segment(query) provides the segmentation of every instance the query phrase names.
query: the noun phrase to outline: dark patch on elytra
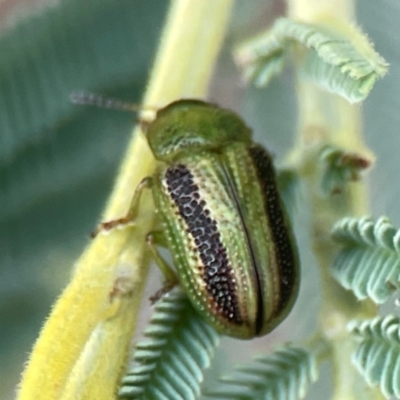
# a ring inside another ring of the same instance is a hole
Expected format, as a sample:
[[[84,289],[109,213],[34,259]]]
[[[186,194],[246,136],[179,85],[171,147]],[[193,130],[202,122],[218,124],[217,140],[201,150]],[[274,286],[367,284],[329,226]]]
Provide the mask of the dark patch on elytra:
[[[204,271],[203,278],[206,284],[206,288],[208,292],[213,298],[217,305],[222,315],[230,321],[236,324],[241,324],[242,320],[239,311],[236,285],[233,279],[232,267],[229,263],[226,250],[221,240],[216,221],[209,217],[210,213],[206,206],[206,202],[200,198],[199,188],[193,181],[193,176],[188,168],[183,163],[169,167],[166,172],[165,176],[169,192],[171,197],[178,208],[180,216],[184,219],[189,232],[193,237],[198,251],[204,267]]]
[[[285,308],[292,296],[295,289],[297,277],[297,260],[291,237],[285,222],[285,215],[281,203],[275,177],[275,172],[270,155],[260,146],[255,145],[249,148],[249,156],[253,159],[259,181],[262,187],[265,202],[264,206],[270,222],[269,225],[271,230],[276,251],[276,257],[279,269],[280,285],[280,295],[279,304],[276,312],[278,313]]]

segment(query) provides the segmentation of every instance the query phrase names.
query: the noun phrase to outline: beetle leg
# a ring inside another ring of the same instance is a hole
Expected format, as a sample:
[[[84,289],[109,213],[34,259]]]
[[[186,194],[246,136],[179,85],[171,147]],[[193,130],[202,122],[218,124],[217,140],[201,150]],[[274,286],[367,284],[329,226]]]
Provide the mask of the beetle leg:
[[[173,286],[178,283],[178,279],[174,270],[162,256],[156,246],[166,247],[166,243],[165,238],[162,231],[153,231],[148,234],[146,238],[146,242],[148,246],[150,252],[154,260],[161,271],[167,284]]]
[[[177,284],[173,283],[165,283],[164,285],[151,296],[149,298],[151,306],[152,305],[156,303],[159,300],[165,295],[171,291],[175,286]]]
[[[139,184],[136,188],[131,201],[128,212],[125,216],[120,218],[100,223],[97,227],[91,234],[92,238],[96,237],[99,233],[106,233],[117,227],[123,227],[129,225],[133,223],[137,215],[141,196],[144,189],[149,189],[152,187],[153,181],[151,177],[145,177]]]
[[[164,276],[165,280],[163,287],[159,290],[152,296],[150,298],[151,303],[153,304],[161,298],[165,294],[172,290],[177,283],[178,285],[178,280],[176,274],[173,269],[168,263],[161,255],[156,246],[167,247],[167,244],[165,240],[165,236],[163,235],[162,231],[153,231],[148,234],[146,238],[146,242],[148,246],[150,252],[153,258],[157,265],[160,269]]]

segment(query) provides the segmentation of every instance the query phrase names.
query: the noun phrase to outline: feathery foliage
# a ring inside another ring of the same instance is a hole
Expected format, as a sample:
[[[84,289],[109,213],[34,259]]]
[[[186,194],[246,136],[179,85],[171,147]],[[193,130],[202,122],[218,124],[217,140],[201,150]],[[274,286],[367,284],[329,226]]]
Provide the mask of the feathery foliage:
[[[318,374],[318,361],[317,354],[304,347],[297,347],[288,345],[267,356],[259,356],[255,358],[252,363],[245,366],[238,367],[230,376],[222,377],[220,380],[225,384],[215,391],[206,394],[206,397],[234,400],[268,399],[281,400],[292,400],[303,398],[308,390],[309,385],[317,380]]]
[[[122,380],[119,397],[123,399],[197,399],[200,393],[200,384],[203,378],[203,370],[208,367],[218,341],[219,336],[194,310],[184,294],[180,291],[173,291],[163,296],[155,307],[155,311],[145,332],[146,339],[144,339],[137,344],[133,353],[132,363]]]
[[[382,392],[387,398],[394,395],[398,398],[400,397],[400,319],[392,315],[384,317],[378,317],[371,320],[350,324],[350,329],[359,341],[356,350],[353,355],[353,362],[364,377],[368,384],[372,386],[379,385]]]
[[[285,56],[295,43],[301,45],[300,68],[307,78],[311,79],[327,90],[340,95],[352,102],[358,102],[364,100],[372,88],[377,78],[382,77],[386,72],[387,64],[374,50],[363,34],[355,29],[337,22],[333,24],[315,25],[298,22],[285,18],[278,19],[271,29],[239,47],[236,53],[236,61],[244,70],[244,78],[258,86],[266,86],[272,78],[282,70],[284,63]]]
[[[35,203],[47,211],[38,218],[42,227],[45,220],[58,221],[57,231],[68,232],[61,218],[49,217],[47,200],[52,196],[78,198],[72,189],[94,181],[93,176],[104,187],[104,176],[110,169],[110,159],[119,157],[122,149],[108,145],[116,139],[105,130],[108,124],[116,134],[122,130],[113,123],[104,123],[102,112],[97,115],[88,135],[87,112],[68,103],[68,95],[72,90],[81,89],[116,92],[123,87],[130,99],[138,97],[147,72],[141,48],[147,53],[150,42],[155,42],[157,30],[143,17],[148,1],[138,2],[122,1],[117,4],[109,0],[96,0],[86,3],[72,0],[50,10],[51,20],[40,16],[8,35],[4,35],[0,84],[3,89],[0,103],[5,112],[1,122],[1,140],[0,185],[6,195],[0,218],[6,221],[12,216],[16,218],[31,207],[36,217]],[[199,318],[183,295],[171,292],[156,305],[156,313],[146,333],[146,339],[139,343],[130,369],[123,381],[120,394],[121,398],[198,398],[204,368],[209,364],[217,338],[215,332]],[[260,87],[281,71],[289,51],[296,47],[298,65],[306,75],[328,89],[353,101],[364,99],[378,77],[384,74],[386,65],[365,40],[360,47],[347,41],[347,36],[332,28],[305,24],[283,19],[277,22],[273,36],[260,45],[260,52],[247,58],[249,64],[245,66],[245,75]],[[304,397],[308,385],[316,379],[319,358],[308,348],[289,347],[255,361],[256,366],[238,369],[237,379],[227,380],[242,393],[227,398],[259,398],[260,394],[272,399]],[[346,179],[354,177],[352,166],[342,164],[344,153],[327,149],[323,156],[326,163],[322,185],[327,191],[334,192]],[[296,198],[299,176],[291,171],[283,171],[279,184],[286,204],[291,211]],[[385,364],[386,376],[377,378],[380,383],[398,377],[397,354],[393,351]],[[398,274],[388,270],[394,263],[384,263],[382,270],[390,274],[387,280],[381,273],[378,280],[384,289],[394,291]],[[14,241],[5,244],[6,263],[21,276],[21,263],[14,262]],[[78,201],[79,209],[64,215],[71,225],[78,225],[80,209],[84,215],[84,202]],[[145,15],[161,14],[162,3],[153,2],[153,10]],[[37,227],[22,217],[25,226],[37,236]],[[44,277],[34,272],[29,258],[29,277],[36,276],[39,283]],[[20,292],[32,303],[33,296],[24,288]],[[37,246],[30,244],[36,251],[26,251],[29,257],[39,252]],[[389,251],[379,242],[382,251],[397,252],[397,248]],[[227,388],[220,397],[231,394]],[[377,348],[370,361],[380,352]],[[94,157],[93,148],[101,157]],[[13,231],[6,224],[8,234]],[[281,95],[289,97],[292,91]],[[135,13],[140,16],[131,21]],[[12,286],[5,280],[7,289]],[[95,208],[89,200],[90,209]],[[61,256],[56,254],[58,264]]]
[[[342,248],[334,262],[332,269],[334,277],[347,289],[351,289],[360,300],[368,297],[376,303],[383,303],[399,286],[400,262],[400,232],[394,228],[386,217],[381,217],[375,223],[371,218],[365,217],[360,219],[346,218],[339,221],[335,226],[332,234],[335,241],[341,244]]]

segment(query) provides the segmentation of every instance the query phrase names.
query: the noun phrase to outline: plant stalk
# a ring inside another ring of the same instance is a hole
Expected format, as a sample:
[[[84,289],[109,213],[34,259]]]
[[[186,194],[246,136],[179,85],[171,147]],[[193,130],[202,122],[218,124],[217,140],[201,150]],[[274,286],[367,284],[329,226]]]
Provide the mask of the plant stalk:
[[[119,381],[127,356],[139,309],[148,267],[148,258],[145,252],[145,236],[152,229],[153,213],[151,201],[144,201],[134,227],[112,231],[109,235],[99,234],[88,246],[76,263],[72,279],[54,306],[33,349],[23,376],[18,396],[18,400],[114,399]],[[205,97],[212,72],[227,26],[232,0],[214,0],[208,3],[201,0],[172,0],[155,63],[143,101],[143,105],[162,106],[181,97]],[[139,128],[135,128],[112,194],[102,217],[105,221],[126,215],[134,189],[143,178],[154,171],[155,163],[146,141]]]
[[[313,249],[320,267],[322,283],[322,303],[319,319],[319,325],[323,335],[331,345],[333,380],[333,400],[384,399],[378,390],[367,389],[363,379],[351,363],[351,354],[355,346],[346,328],[349,320],[377,316],[377,308],[372,302],[366,301],[360,302],[350,292],[345,290],[332,278],[329,269],[333,263],[337,250],[330,236],[330,232],[334,223],[345,216],[359,216],[368,213],[368,197],[364,182],[351,183],[345,191],[341,194],[324,197],[321,193],[319,178],[315,167],[316,153],[309,150],[317,146],[328,143],[350,151],[363,154],[366,150],[362,135],[360,107],[349,103],[342,98],[318,88],[311,82],[303,80],[298,74],[297,81],[297,91],[299,115],[298,143],[302,154],[310,158],[306,161],[308,202],[311,206],[311,225]],[[325,19],[336,20],[353,24],[355,13],[353,0],[288,0],[288,15],[293,19],[315,24],[322,24]]]

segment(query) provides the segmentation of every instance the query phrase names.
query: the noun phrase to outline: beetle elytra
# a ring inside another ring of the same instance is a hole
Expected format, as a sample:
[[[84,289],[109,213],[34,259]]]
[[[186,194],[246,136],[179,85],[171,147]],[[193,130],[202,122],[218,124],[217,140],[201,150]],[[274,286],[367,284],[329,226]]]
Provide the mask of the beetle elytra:
[[[158,111],[154,120],[145,126],[149,144],[158,163],[155,173],[144,180],[135,193],[128,216],[119,220],[103,223],[100,229],[109,229],[114,226],[126,222],[137,212],[140,194],[145,187],[151,190],[162,228],[156,235],[150,236],[152,245],[151,250],[158,263],[172,280],[174,275],[197,311],[222,334],[244,339],[261,336],[269,332],[286,317],[293,305],[297,295],[299,283],[299,267],[297,249],[286,212],[277,189],[275,171],[270,154],[261,146],[252,141],[251,132],[239,116],[233,112],[203,101],[186,99],[176,101]],[[155,244],[162,241],[171,252],[175,268],[173,273],[158,253]]]

